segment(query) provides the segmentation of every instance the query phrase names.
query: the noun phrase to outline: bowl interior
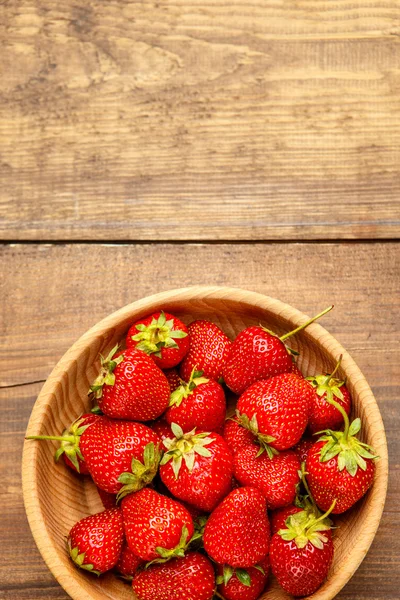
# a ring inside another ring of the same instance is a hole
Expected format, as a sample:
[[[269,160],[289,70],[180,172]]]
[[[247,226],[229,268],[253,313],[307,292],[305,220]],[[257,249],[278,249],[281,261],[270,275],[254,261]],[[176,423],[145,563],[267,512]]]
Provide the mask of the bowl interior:
[[[86,394],[90,384],[97,374],[99,353],[105,354],[117,342],[123,340],[131,322],[161,307],[174,313],[186,323],[199,318],[209,319],[216,323],[232,338],[246,326],[261,323],[279,334],[289,331],[307,319],[304,315],[291,307],[273,299],[253,293],[224,288],[190,288],[157,295],[130,305],[108,317],[84,335],[63,357],[47,381],[35,405],[28,429],[30,435],[49,435],[60,432],[82,413],[91,408]],[[110,573],[98,579],[76,569],[68,559],[65,549],[65,539],[71,527],[82,517],[103,510],[97,491],[89,479],[76,476],[65,467],[63,463],[55,464],[53,458],[55,444],[31,442],[25,442],[23,469],[24,496],[28,518],[37,544],[51,571],[71,597],[77,600],[104,599],[133,600],[133,590]],[[340,352],[344,354],[340,376],[345,377],[353,399],[352,416],[360,416],[363,422],[362,438],[375,448],[382,460],[377,463],[376,480],[372,489],[353,509],[336,521],[339,526],[335,534],[335,558],[327,582],[312,597],[319,600],[332,598],[350,578],[366,553],[378,526],[385,498],[387,474],[386,440],[378,408],[368,385],[356,365],[335,339],[318,324],[314,324],[290,340],[290,346],[301,352],[296,363],[305,375],[332,371]],[[273,582],[261,599],[281,600],[291,598]]]

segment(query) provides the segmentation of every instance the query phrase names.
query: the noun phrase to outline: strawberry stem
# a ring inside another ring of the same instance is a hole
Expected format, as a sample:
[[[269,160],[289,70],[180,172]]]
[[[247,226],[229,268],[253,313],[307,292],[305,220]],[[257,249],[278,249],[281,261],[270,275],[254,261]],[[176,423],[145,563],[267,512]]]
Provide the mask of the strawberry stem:
[[[326,314],[333,309],[334,305],[331,305],[323,311],[302,325],[293,330],[292,331],[285,334],[279,338],[282,342],[293,335],[304,329],[309,325]]]
[[[25,439],[30,440],[47,440],[64,441],[72,443],[76,442],[75,441],[75,436],[48,436],[44,435],[46,436],[26,436]]]
[[[317,523],[321,522],[329,516],[335,507],[337,502],[337,499],[334,499],[329,509],[322,515],[314,521],[313,522],[313,526]]]
[[[336,373],[340,366],[343,356],[344,355],[340,355],[336,365],[333,371],[329,376],[326,382],[326,386],[330,382]]]
[[[350,424],[348,416],[346,412],[342,406],[335,400],[332,398],[326,398],[326,401],[333,406],[340,412],[343,417],[344,421],[344,440],[348,441]]]

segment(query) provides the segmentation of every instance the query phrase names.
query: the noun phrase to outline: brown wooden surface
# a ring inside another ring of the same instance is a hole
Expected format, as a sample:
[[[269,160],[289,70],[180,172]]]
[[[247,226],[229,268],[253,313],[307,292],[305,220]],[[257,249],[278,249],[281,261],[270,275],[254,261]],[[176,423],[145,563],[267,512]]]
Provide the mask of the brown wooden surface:
[[[2,373],[0,395],[3,417],[0,422],[2,451],[0,501],[3,508],[2,541],[3,557],[0,566],[0,598],[20,599],[68,598],[49,573],[34,545],[24,514],[19,465],[24,432],[31,409],[42,384],[29,382],[45,379],[55,363],[80,334],[110,312],[134,300],[159,290],[199,283],[240,286],[277,297],[308,313],[313,313],[333,301],[335,308],[324,320],[324,325],[349,351],[367,377],[381,409],[387,431],[391,469],[388,497],[382,523],[372,548],[357,573],[338,597],[342,600],[397,600],[400,583],[400,549],[398,496],[400,492],[398,386],[400,373],[395,344],[399,337],[397,310],[399,291],[400,246],[395,243],[344,243],[338,244],[281,244],[83,245],[5,245],[0,248],[0,263],[2,267]]]
[[[0,128],[1,236],[7,240],[66,239],[186,240],[396,238],[400,235],[400,71],[400,14],[398,0],[306,0],[301,2],[197,0],[124,1],[24,0],[0,4]]]

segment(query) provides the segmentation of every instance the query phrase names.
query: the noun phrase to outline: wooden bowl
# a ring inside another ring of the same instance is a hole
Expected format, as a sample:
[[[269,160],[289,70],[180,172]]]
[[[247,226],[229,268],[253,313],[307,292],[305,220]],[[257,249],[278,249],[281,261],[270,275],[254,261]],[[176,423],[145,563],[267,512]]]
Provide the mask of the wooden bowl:
[[[60,432],[78,416],[90,408],[87,391],[99,368],[99,353],[105,354],[119,341],[123,339],[131,323],[140,318],[159,309],[170,311],[187,323],[197,318],[213,320],[232,338],[246,326],[262,323],[281,335],[308,320],[304,314],[282,302],[256,293],[238,289],[200,286],[164,292],[135,302],[110,315],[84,334],[67,352],[54,369],[44,386],[35,404],[26,435],[49,435]],[[35,541],[50,570],[67,593],[75,600],[132,600],[134,596],[131,587],[110,574],[97,578],[75,568],[67,556],[65,545],[66,536],[75,522],[87,515],[103,510],[97,491],[89,478],[75,476],[62,462],[55,464],[53,457],[56,443],[25,441],[23,460],[23,489],[26,512]],[[362,439],[371,445],[380,457],[377,467],[374,485],[364,498],[350,511],[336,521],[340,526],[335,533],[335,558],[327,582],[311,597],[315,600],[328,600],[333,598],[349,580],[365,556],[378,528],[385,501],[388,473],[387,447],[383,424],[377,404],[366,380],[352,359],[339,343],[318,324],[314,324],[290,340],[290,345],[301,352],[297,364],[306,375],[332,371],[339,355],[343,354],[340,377],[347,377],[347,384],[353,399],[353,416],[360,416],[363,422]],[[291,598],[273,581],[262,600],[281,600]]]

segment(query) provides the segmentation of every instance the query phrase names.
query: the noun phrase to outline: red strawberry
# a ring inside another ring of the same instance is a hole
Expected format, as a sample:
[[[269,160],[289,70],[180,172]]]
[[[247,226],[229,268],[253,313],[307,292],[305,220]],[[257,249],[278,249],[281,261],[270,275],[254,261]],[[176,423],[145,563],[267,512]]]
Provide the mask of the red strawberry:
[[[203,377],[201,371],[193,371],[190,376],[188,383],[183,383],[171,394],[169,406],[165,414],[166,421],[171,424],[176,422],[186,433],[196,427],[203,430],[208,430],[215,431],[221,428],[224,424],[226,411],[226,404],[225,395],[222,387],[217,382]]]
[[[299,512],[303,511],[303,509],[294,505],[290,505],[275,510],[270,513],[270,517],[271,533],[273,535],[281,529],[286,529],[286,521],[288,517]]]
[[[119,560],[118,561],[115,568],[125,579],[132,579],[138,569],[143,563],[141,559],[132,552],[126,542],[123,545]]]
[[[182,362],[180,369],[180,375],[187,382],[193,370],[203,371],[204,376],[217,381],[222,377],[222,373],[225,362],[232,343],[223,331],[215,324],[205,320],[196,320],[188,326],[189,339],[190,341],[189,350]]]
[[[300,461],[300,463],[306,462],[308,454],[309,451],[315,442],[316,441],[306,437],[302,438],[293,448],[294,453],[295,452],[298,457]]]
[[[279,337],[272,332],[260,326],[251,326],[240,332],[234,341],[227,357],[223,372],[224,381],[231,390],[237,394],[242,394],[249,386],[258,381],[283,373],[292,371],[293,365],[292,358],[290,352],[283,342],[288,338],[306,327],[311,323],[328,312],[333,307],[329,308],[291,332]]]
[[[179,426],[172,424],[172,429],[176,437],[170,440],[164,440],[164,446],[168,449],[160,464],[160,474],[163,482],[174,496],[188,503],[201,510],[209,512],[229,493],[233,471],[233,457],[228,447],[222,437],[216,433],[194,431],[184,434]]]
[[[121,553],[124,537],[122,514],[120,508],[114,508],[85,518],[76,523],[69,533],[68,540],[68,544],[71,558],[76,565],[81,568],[99,575],[113,568],[117,563]]]
[[[102,412],[110,418],[144,421],[155,419],[163,413],[169,404],[170,389],[168,381],[164,374],[144,352],[131,348],[123,352],[117,352],[119,346],[116,346],[105,359],[101,356],[101,372],[92,385],[89,392],[97,401]]]
[[[188,511],[177,501],[162,495],[147,487],[134,494],[131,494],[123,499],[122,506],[124,525],[127,542],[131,550],[142,559],[146,561],[184,556],[184,551],[194,532],[194,527],[192,518]]]
[[[318,589],[326,577],[333,558],[334,551],[329,523],[326,519],[328,513],[318,518],[313,517],[306,511],[301,511],[288,517],[285,526],[272,536],[270,551],[270,559],[272,571],[283,589],[294,597],[310,595]]]
[[[271,510],[285,506],[293,502],[296,494],[296,487],[300,480],[299,475],[300,463],[295,453],[291,451],[284,451],[277,455],[273,455],[271,459],[265,451],[260,456],[260,448],[255,445],[244,448],[235,454],[234,461],[234,474],[236,479],[244,486],[250,486],[257,487],[263,494],[267,501],[267,507]]]
[[[127,348],[135,347],[149,355],[160,368],[164,369],[168,369],[177,365],[187,353],[189,348],[189,342],[188,331],[185,325],[176,317],[167,312],[159,311],[138,321],[132,325],[127,334],[126,343]]]
[[[293,373],[284,373],[263,381],[259,381],[255,383],[239,398],[237,406],[237,415],[241,424],[252,432],[265,447],[271,456],[274,450],[284,450],[290,448],[299,441],[306,427],[309,411],[310,399],[313,393],[308,383]]]
[[[269,568],[269,557],[267,556],[260,565],[246,569],[238,568],[234,569],[228,566],[217,565],[217,584],[219,584],[219,591],[226,600],[257,600],[264,589],[268,578]]]
[[[198,552],[190,552],[183,558],[176,558],[164,564],[156,564],[137,574],[133,580],[133,589],[138,600],[211,600],[213,596],[215,587],[215,579],[213,566],[207,558]]]
[[[302,373],[295,363],[293,361],[291,370],[290,372],[295,374],[299,376],[300,378],[304,378]]]
[[[217,507],[210,516],[205,528],[203,540],[205,550],[213,560],[219,563],[242,568],[253,566],[260,563],[266,556],[269,548],[270,530],[266,508],[266,499],[258,489],[250,487],[244,487],[233,490]]]
[[[170,390],[171,394],[183,383],[184,383],[182,379],[180,377],[176,368],[172,368],[164,371],[164,373],[168,381],[170,386]]]
[[[223,436],[228,446],[232,452],[234,454],[243,448],[250,446],[254,446],[257,441],[254,435],[250,431],[239,425],[237,417],[226,420],[224,425]]]
[[[149,428],[143,424],[129,421],[113,421],[105,417],[99,417],[82,435],[80,441],[80,448],[90,473],[96,485],[110,494],[117,494],[121,497],[130,492],[139,490],[152,481],[156,473],[161,455],[159,447],[161,442],[158,436]]]
[[[339,410],[329,402],[334,399],[345,411],[349,416],[351,409],[351,399],[350,394],[343,382],[333,377],[340,366],[342,357],[341,355],[333,372],[329,375],[321,375],[307,378],[315,390],[311,407],[308,426],[311,433],[317,433],[327,429],[335,430],[340,429],[343,424],[343,417]]]
[[[98,487],[97,486],[97,490],[103,505],[105,509],[109,509],[114,508],[117,506],[117,498],[116,494],[111,494],[105,491]]]
[[[63,456],[65,464],[74,471],[83,474],[88,474],[89,471],[79,446],[81,436],[88,427],[99,418],[97,414],[88,413],[81,416],[66,429],[64,431],[61,436],[27,436],[26,439],[43,440],[53,440],[61,442],[59,447],[55,454],[56,463],[62,455]]]
[[[161,418],[156,421],[150,425],[150,428],[158,435],[162,442],[166,439],[174,437],[171,428],[170,424],[165,421],[164,418]]]

